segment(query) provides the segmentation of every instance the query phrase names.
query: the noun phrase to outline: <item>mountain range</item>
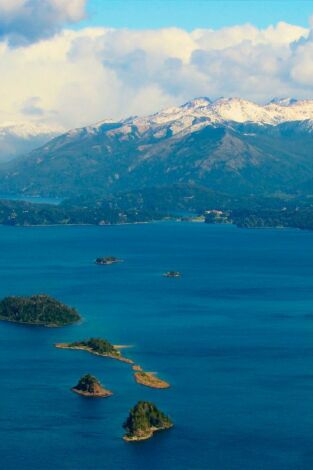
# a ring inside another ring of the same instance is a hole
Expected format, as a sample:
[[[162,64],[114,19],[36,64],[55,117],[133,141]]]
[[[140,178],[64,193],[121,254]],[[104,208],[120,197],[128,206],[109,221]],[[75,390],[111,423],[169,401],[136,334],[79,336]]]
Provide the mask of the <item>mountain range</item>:
[[[180,184],[199,185],[234,196],[252,194],[298,194],[311,192],[313,177],[313,100],[275,99],[263,106],[238,98],[222,98],[214,101],[202,96],[177,107],[172,107],[146,117],[131,117],[121,120],[105,120],[89,126],[73,130],[54,138],[44,145],[0,167],[0,191],[62,196],[74,196],[93,193],[105,195],[141,189]]]
[[[25,122],[5,122],[0,125],[0,162],[9,161],[18,156],[27,154],[32,150],[41,146],[48,141],[60,134],[60,128],[56,126],[50,126],[42,124]]]

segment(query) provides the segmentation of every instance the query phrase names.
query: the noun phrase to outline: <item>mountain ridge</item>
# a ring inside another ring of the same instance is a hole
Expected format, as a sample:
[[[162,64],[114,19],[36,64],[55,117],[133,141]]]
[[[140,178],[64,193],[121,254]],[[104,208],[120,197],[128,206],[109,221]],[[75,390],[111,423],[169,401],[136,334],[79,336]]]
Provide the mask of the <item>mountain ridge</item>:
[[[180,106],[167,108],[151,115],[140,117],[136,116],[116,121],[112,120],[108,120],[100,121],[94,125],[83,127],[86,129],[100,129],[102,124],[113,123],[122,125],[128,125],[133,124],[144,131],[146,126],[162,126],[162,124],[167,124],[181,121],[181,128],[184,128],[184,123],[188,125],[192,119],[198,120],[202,120],[203,125],[208,124],[232,122],[252,122],[262,124],[270,124],[274,125],[289,121],[300,121],[309,119],[313,119],[313,100],[299,100],[292,98],[275,98],[265,105],[260,105],[248,100],[240,98],[219,98],[213,101],[207,97],[199,97],[185,103]],[[176,124],[178,132],[180,130],[178,124]]]
[[[268,193],[279,191],[297,191],[303,182],[312,180],[313,170],[312,152],[313,110],[313,100],[280,99],[263,106],[237,98],[221,98],[212,102],[209,98],[201,97],[190,101],[179,107],[172,107],[149,116],[128,118],[120,121],[109,120],[101,121],[93,125],[71,130],[53,139],[40,148],[2,168],[1,173],[0,191],[63,196],[70,196],[92,190],[105,193],[120,192],[162,185],[181,184],[200,184],[218,191],[227,189],[229,194]]]

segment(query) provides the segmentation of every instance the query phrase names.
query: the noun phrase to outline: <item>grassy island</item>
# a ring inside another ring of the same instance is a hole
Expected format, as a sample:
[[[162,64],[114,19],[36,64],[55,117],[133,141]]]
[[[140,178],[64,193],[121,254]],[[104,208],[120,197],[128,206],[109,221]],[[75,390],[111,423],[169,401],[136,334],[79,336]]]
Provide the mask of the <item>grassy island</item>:
[[[123,440],[130,441],[139,441],[151,438],[156,431],[165,430],[171,428],[173,425],[172,421],[151,402],[139,401],[130,411],[129,415],[123,426],[126,432]]]
[[[164,277],[173,278],[177,278],[181,277],[181,273],[177,271],[168,271],[163,274]]]
[[[141,367],[137,365],[134,365],[133,368],[134,372],[134,376],[137,383],[153,388],[161,389],[165,389],[170,387],[170,385],[167,381],[162,380],[155,376],[155,373],[151,372],[147,372],[143,371]]]
[[[81,378],[76,386],[71,389],[74,392],[78,394],[86,397],[97,398],[101,398],[108,397],[112,395],[111,391],[104,388],[103,387],[98,379],[90,374],[87,374]]]
[[[52,327],[59,327],[68,325],[79,321],[80,317],[76,310],[66,305],[47,295],[35,295],[28,297],[19,297],[13,296],[4,298],[0,303],[0,320],[8,321],[17,323],[34,325]]]
[[[108,256],[106,257],[98,257],[95,262],[96,264],[101,265],[108,265],[120,262],[122,261],[116,257],[112,256]]]
[[[119,350],[114,347],[111,343],[104,339],[98,338],[89,338],[91,339],[81,341],[77,341],[72,343],[56,343],[55,347],[63,349],[83,350],[95,355],[113,358],[131,364],[133,363],[133,361],[122,356]]]

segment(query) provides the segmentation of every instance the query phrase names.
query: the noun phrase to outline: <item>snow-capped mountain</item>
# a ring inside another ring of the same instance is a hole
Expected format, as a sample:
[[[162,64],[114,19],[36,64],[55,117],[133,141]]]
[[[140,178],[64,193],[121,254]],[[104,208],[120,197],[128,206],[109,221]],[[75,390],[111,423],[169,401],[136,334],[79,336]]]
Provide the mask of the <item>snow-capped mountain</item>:
[[[209,125],[230,125],[234,123],[253,123],[261,125],[277,125],[285,122],[296,121],[313,120],[313,100],[298,100],[291,98],[274,99],[266,105],[261,105],[239,98],[222,98],[212,101],[208,98],[202,97],[190,101],[178,107],[172,107],[146,117],[132,117],[116,122],[109,120],[102,121],[82,129],[77,129],[71,132],[71,137],[78,137],[84,134],[100,134],[107,131],[112,135],[126,136],[134,133],[134,127],[139,135],[149,134],[155,138],[162,138],[168,134],[174,135],[182,133],[186,134],[197,131]]]
[[[44,124],[40,124],[27,122],[5,122],[0,125],[0,161],[7,161],[19,155],[23,155],[40,146],[62,132],[61,128],[57,126],[48,126]]]
[[[68,195],[91,191],[110,193],[178,183],[198,184],[231,194],[255,192],[296,191],[298,186],[313,179],[313,100],[276,99],[262,106],[239,98],[211,100],[205,97],[195,99],[177,107],[172,107],[146,117],[130,117],[122,121],[107,120],[85,127],[72,130],[53,139],[23,158],[14,161],[0,174],[0,192],[10,191],[43,194]]]

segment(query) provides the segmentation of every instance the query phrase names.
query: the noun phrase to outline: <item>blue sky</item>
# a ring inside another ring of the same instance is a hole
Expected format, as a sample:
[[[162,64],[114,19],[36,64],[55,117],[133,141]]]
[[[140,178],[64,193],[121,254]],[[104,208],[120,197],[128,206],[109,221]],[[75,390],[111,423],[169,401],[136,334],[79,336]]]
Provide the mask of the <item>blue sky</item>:
[[[250,23],[262,28],[280,21],[307,27],[309,17],[313,15],[313,2],[309,0],[230,0],[226,1],[206,0],[90,0],[88,5],[89,17],[83,24],[88,25],[107,26],[119,28],[132,28],[136,29],[155,28],[174,26],[190,30],[197,28],[218,28],[238,24]]]

